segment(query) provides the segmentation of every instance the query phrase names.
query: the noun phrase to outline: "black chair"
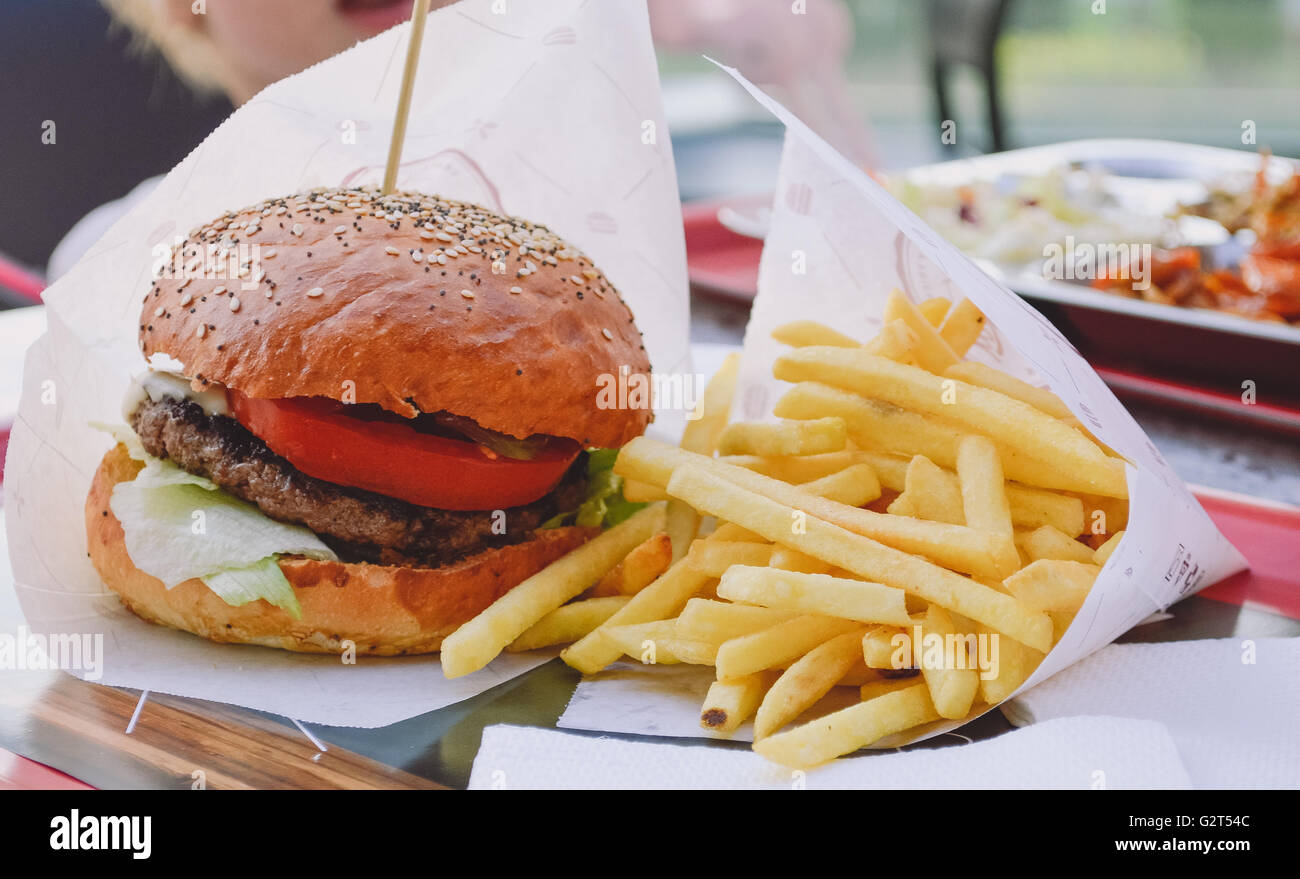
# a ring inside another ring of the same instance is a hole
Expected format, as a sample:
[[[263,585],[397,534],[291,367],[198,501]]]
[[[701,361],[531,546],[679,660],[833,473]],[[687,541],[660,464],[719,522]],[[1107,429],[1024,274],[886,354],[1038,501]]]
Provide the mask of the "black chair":
[[[927,9],[930,44],[932,78],[939,124],[954,119],[947,81],[950,73],[956,66],[965,65],[974,68],[981,77],[986,94],[987,122],[992,151],[1003,151],[1007,146],[995,54],[995,48],[1011,0],[928,0]],[[947,151],[954,151],[957,144],[947,143],[943,145]]]

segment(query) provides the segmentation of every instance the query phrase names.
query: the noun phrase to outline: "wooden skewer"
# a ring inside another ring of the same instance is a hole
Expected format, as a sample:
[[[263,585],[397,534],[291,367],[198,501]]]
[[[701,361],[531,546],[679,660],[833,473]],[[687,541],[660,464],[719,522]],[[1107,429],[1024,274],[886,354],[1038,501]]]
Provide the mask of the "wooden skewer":
[[[394,192],[409,115],[411,101],[428,7],[428,0],[414,0],[411,21],[410,37],[388,156],[382,190],[385,195]]]

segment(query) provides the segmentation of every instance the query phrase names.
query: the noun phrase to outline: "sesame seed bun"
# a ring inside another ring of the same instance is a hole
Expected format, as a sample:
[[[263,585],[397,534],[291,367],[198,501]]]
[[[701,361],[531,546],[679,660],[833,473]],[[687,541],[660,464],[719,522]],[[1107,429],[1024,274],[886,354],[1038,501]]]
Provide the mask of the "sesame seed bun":
[[[373,189],[334,189],[268,200],[195,229],[181,247],[179,265],[205,259],[227,265],[251,258],[243,276],[162,277],[144,295],[139,337],[145,355],[165,354],[180,361],[198,389],[213,381],[260,399],[313,396],[377,405],[406,417],[442,411],[471,418],[483,427],[519,438],[540,434],[569,438],[589,446],[617,447],[643,432],[651,417],[648,409],[601,409],[595,404],[600,375],[649,373],[650,365],[631,311],[591,260],[544,227],[469,204],[410,192],[381,196]]]
[[[93,480],[85,508],[89,556],[100,576],[129,609],[142,618],[219,642],[256,644],[301,652],[340,653],[349,640],[359,655],[395,655],[436,652],[445,637],[519,583],[589,539],[597,530],[573,527],[540,531],[528,542],[482,552],[440,568],[416,568],[318,561],[301,557],[283,557],[279,563],[302,608],[301,620],[262,599],[233,608],[197,579],[186,580],[168,591],[161,581],[134,566],[126,549],[123,528],[108,506],[114,485],[134,479],[140,467],[119,444],[104,456]]]

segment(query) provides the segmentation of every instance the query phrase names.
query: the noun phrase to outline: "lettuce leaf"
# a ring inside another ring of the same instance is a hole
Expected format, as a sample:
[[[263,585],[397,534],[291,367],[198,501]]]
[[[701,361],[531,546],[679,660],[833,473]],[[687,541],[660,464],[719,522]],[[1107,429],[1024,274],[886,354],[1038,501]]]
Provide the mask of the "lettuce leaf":
[[[336,562],[337,556],[310,529],[271,520],[254,505],[229,495],[208,479],[188,473],[170,462],[147,455],[134,433],[124,426],[96,426],[110,433],[127,448],[129,455],[145,464],[134,480],[115,485],[109,505],[123,527],[127,551],[135,566],[161,580],[168,589],[188,579],[199,578],[233,607],[262,598],[300,619],[301,610],[290,585],[275,563],[281,554],[292,554]]]
[[[570,524],[586,527],[611,527],[623,521],[647,504],[629,502],[622,495],[623,478],[611,472],[618,455],[618,449],[590,449],[587,453],[586,471],[587,479],[587,497],[577,509],[559,514],[544,522],[541,528],[555,528]]]
[[[301,619],[301,609],[292,587],[279,567],[276,555],[272,556],[246,567],[220,571],[202,578],[204,583],[228,604],[237,607],[261,598],[285,610],[295,619]]]

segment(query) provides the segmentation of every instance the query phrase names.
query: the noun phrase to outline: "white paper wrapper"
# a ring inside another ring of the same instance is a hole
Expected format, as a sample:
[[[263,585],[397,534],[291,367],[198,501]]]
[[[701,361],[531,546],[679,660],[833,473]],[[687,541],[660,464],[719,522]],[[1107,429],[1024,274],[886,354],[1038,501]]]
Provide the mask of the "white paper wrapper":
[[[770,338],[773,328],[796,319],[819,319],[856,338],[869,338],[881,325],[886,296],[897,286],[915,303],[932,297],[971,298],[991,322],[969,356],[1055,392],[1099,438],[1129,461],[1130,516],[1127,534],[1103,571],[1072,626],[1020,691],[1024,691],[1100,648],[1153,613],[1247,566],[1243,557],[1222,535],[1130,415],[1068,341],[1024,301],[982,271],[785,109],[730,68],[724,68],[787,127],[771,222],[762,257],[756,298],[747,331],[741,370],[731,416],[733,420],[772,420],[772,407],[788,385],[771,378],[773,361],[786,349]],[[620,732],[650,732],[650,728],[632,729],[636,718],[626,686],[610,686],[605,696],[599,677],[583,682],[560,725],[587,728],[603,707],[620,719]],[[665,735],[688,727],[680,686],[673,697],[642,705],[639,715]],[[921,739],[957,727],[956,722],[930,727]],[[802,260],[803,274],[793,271],[796,259]]]
[[[394,722],[474,695],[545,660],[547,656],[504,657],[476,675],[445,681],[435,658],[364,660],[346,667],[334,659],[212,643],[140,622],[107,594],[86,557],[82,508],[92,474],[111,441],[87,422],[121,422],[121,401],[131,376],[145,366],[136,341],[141,293],[149,284],[154,247],[228,210],[315,186],[380,182],[409,33],[405,24],[265,90],[231,117],[164,179],[150,197],[111,229],[66,276],[46,292],[50,331],[28,352],[22,401],[11,440],[5,484],[9,543],[20,602],[33,630],[105,633],[104,683],[229,702],[319,723],[372,727]],[[498,15],[488,0],[476,0],[429,15],[398,186],[463,199],[544,223],[582,249],[606,272],[635,313],[656,372],[689,370],[687,284],[680,207],[646,11],[642,1],[511,3]],[[670,415],[656,423],[658,431],[680,432]]]

